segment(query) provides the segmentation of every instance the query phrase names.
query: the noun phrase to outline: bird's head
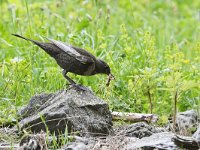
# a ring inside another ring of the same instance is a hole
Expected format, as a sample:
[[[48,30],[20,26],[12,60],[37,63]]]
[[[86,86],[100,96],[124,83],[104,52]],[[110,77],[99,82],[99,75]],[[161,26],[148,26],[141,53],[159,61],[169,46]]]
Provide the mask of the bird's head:
[[[99,59],[98,61],[98,65],[97,68],[99,73],[107,74],[108,76],[108,80],[106,85],[108,86],[111,80],[114,80],[116,78],[111,74],[111,70],[108,64],[105,62]]]
[[[108,64],[102,60],[98,59],[98,61],[96,65],[97,72],[100,73],[107,74],[108,76],[111,72],[110,68]]]

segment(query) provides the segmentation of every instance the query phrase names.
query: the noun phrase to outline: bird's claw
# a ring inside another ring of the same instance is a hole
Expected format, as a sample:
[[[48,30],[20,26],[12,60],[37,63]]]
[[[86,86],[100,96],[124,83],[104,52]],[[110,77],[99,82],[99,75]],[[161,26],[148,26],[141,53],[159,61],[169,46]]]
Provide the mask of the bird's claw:
[[[69,86],[68,90],[72,88],[74,88],[80,91],[91,91],[91,90],[84,86],[80,84],[68,84],[66,85],[70,85]]]
[[[74,87],[79,90],[86,91],[88,90],[86,87],[79,84],[73,84],[72,87]]]

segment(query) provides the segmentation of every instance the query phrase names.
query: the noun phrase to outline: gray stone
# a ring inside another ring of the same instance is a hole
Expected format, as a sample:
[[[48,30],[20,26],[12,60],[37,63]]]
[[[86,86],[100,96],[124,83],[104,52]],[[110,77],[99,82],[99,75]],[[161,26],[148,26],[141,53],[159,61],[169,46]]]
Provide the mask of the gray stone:
[[[196,111],[192,110],[187,110],[189,111],[181,112],[177,113],[176,119],[175,132],[178,134],[187,136],[191,136],[196,130],[198,126],[198,116]],[[168,125],[168,129],[174,131],[172,122],[171,124]]]
[[[200,146],[200,125],[199,123],[197,131],[193,134],[192,138],[194,138],[196,142],[198,142]]]
[[[174,139],[173,137],[173,140],[175,144],[183,149],[195,150],[199,150],[200,146],[200,143],[199,143],[192,137],[178,135],[175,135]]]
[[[67,146],[62,149],[69,150],[87,150],[88,149],[86,144],[82,142],[71,142],[73,143],[69,143],[71,144]]]
[[[175,135],[169,132],[163,132],[161,133],[157,133],[152,135],[148,137],[143,137],[145,138],[140,139],[133,137],[128,137],[123,135],[109,136],[108,136],[104,138],[89,139],[88,142],[89,143],[86,143],[82,141],[78,141],[72,142],[63,147],[62,150],[78,150],[81,145],[83,149],[86,150],[92,150],[90,149],[97,150],[142,150],[140,149],[147,150],[153,150],[157,149],[162,150],[177,150],[182,149],[177,146],[176,146],[172,140],[172,139],[174,136]]]
[[[179,134],[183,135],[192,134],[197,128],[197,124],[198,126],[197,121],[198,121],[197,119],[197,115],[196,111],[192,110],[188,110],[188,111],[178,113],[177,118],[175,119],[177,119],[176,123],[178,124],[176,125],[178,130]]]
[[[58,150],[88,150],[92,148],[94,146],[95,142],[94,138],[92,137],[88,137],[88,138],[76,136],[72,136],[71,139],[72,139],[71,142],[70,142],[67,144],[62,146],[61,149]]]
[[[102,100],[97,97],[89,90],[80,90],[76,87],[72,87],[72,88],[54,93],[48,94],[43,94],[37,95],[30,99],[30,103],[23,109],[18,113],[22,118],[18,125],[22,128],[31,129],[31,131],[38,133],[42,130],[46,131],[47,128],[51,133],[55,133],[57,135],[65,132],[66,128],[68,133],[77,132],[81,135],[106,135],[110,133],[112,129],[112,123],[111,114],[108,105]]]
[[[92,138],[87,138],[89,139],[82,141],[84,140],[76,140],[67,144],[68,145],[64,145],[60,150],[93,150],[123,150],[123,149],[127,144],[127,142],[134,142],[138,139],[137,138],[131,137],[132,138],[128,137],[121,135],[123,136],[107,136],[103,138],[94,137]]]
[[[144,149],[148,150],[159,149],[167,149],[171,150],[176,149],[180,149],[173,143],[172,139],[175,135],[169,132],[164,132],[164,129],[155,127],[143,122],[139,122],[141,123],[136,123],[122,127],[119,127],[119,128],[115,130],[114,135],[107,136],[103,138],[98,138],[88,139],[87,142],[78,140],[79,141],[74,141],[66,145],[62,150],[69,150],[67,149],[73,150],[77,150],[78,147],[82,145],[85,150],[95,149],[93,150],[109,150],[113,149],[122,150],[129,150]]]
[[[197,130],[192,136],[192,137],[187,136],[175,135],[175,138],[174,136],[173,140],[175,143],[176,144],[184,148],[194,150],[199,150],[200,148],[200,124]]]
[[[46,142],[46,138],[45,135],[46,137],[45,133],[40,133],[42,134],[31,135],[27,135],[22,138],[20,142],[20,148],[19,146],[18,150],[48,150]]]
[[[145,137],[136,141],[137,142],[133,142],[127,143],[126,147],[124,147],[124,149],[129,150],[141,149],[146,150],[152,150],[156,149],[163,150],[176,150],[180,149],[180,148],[176,146],[172,140],[172,139],[174,136],[174,134],[169,132],[163,132],[161,133],[157,133],[152,135],[148,137]]]
[[[131,137],[136,137],[140,139],[144,137],[147,137],[153,135],[151,134],[167,131],[163,128],[152,126],[144,122],[137,122],[139,123],[135,123],[130,125],[122,126],[118,128],[115,130],[115,134],[120,135],[118,134],[123,135]]]

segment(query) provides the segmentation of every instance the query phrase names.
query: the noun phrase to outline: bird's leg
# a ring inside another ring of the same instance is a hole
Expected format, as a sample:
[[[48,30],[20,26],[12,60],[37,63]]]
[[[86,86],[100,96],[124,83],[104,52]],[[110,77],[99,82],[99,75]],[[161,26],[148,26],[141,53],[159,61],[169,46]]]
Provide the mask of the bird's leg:
[[[74,87],[75,87],[84,91],[88,90],[87,89],[87,88],[81,85],[77,84],[71,79],[67,76],[67,71],[65,70],[64,69],[62,73],[65,78],[69,81],[73,88]]]
[[[71,79],[67,76],[67,71],[65,70],[63,70],[62,73],[66,80],[67,79],[69,83],[69,84],[66,85],[70,85],[69,89],[73,87],[78,87],[78,85]]]
[[[70,84],[75,85],[76,83],[71,79],[67,76],[67,71],[65,70],[64,69],[62,73],[63,75],[70,83]]]

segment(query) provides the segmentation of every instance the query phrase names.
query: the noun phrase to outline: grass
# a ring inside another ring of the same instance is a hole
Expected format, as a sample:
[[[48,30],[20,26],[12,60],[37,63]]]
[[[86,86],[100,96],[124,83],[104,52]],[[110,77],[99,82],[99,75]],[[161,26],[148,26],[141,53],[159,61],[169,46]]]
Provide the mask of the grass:
[[[173,112],[173,107],[177,107],[179,112],[189,109],[199,109],[200,101],[200,64],[200,27],[199,29],[200,21],[199,10],[200,2],[196,1],[191,2],[187,1],[151,1],[147,0],[141,1],[131,1],[127,0],[119,1],[112,1],[108,0],[102,1],[60,0],[56,1],[40,0],[0,0],[0,7],[1,20],[0,25],[0,124],[16,120],[16,113],[20,107],[28,103],[31,97],[35,94],[43,92],[53,92],[65,88],[66,80],[62,77],[61,70],[54,60],[43,51],[31,43],[13,37],[10,33],[16,33],[45,42],[44,36],[63,41],[86,49],[98,57],[108,62],[116,78],[107,89],[106,85],[106,76],[102,75],[97,75],[90,77],[83,77],[69,74],[75,81],[89,87],[100,97],[109,103],[111,110],[119,111],[138,112],[148,113],[152,112],[163,116],[163,121],[165,121],[167,116]]]

